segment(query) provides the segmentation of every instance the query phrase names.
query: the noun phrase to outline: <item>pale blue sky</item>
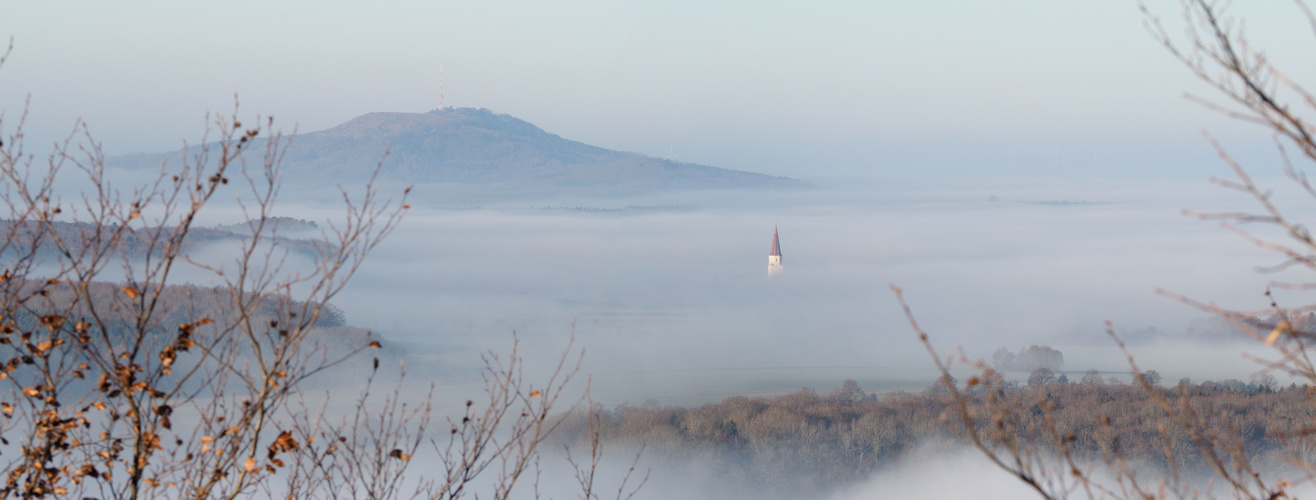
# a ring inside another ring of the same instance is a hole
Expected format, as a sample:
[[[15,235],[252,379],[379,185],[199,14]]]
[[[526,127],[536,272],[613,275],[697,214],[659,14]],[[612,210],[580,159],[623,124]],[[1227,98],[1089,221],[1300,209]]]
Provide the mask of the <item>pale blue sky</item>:
[[[44,145],[82,116],[110,153],[166,150],[199,135],[205,111],[230,109],[237,91],[245,113],[272,114],[283,127],[318,131],[371,111],[425,111],[438,106],[439,66],[443,62],[448,105],[482,107],[517,116],[565,137],[596,145],[719,166],[803,177],[874,173],[880,176],[935,171],[1064,176],[1097,171],[1186,173],[1211,155],[1197,135],[1203,126],[1228,137],[1240,128],[1180,98],[1183,91],[1202,88],[1147,35],[1134,0],[930,0],[829,2],[705,1],[433,2],[127,2],[113,5],[72,1],[9,3],[0,19],[0,36],[14,36],[15,52],[0,74],[0,105],[8,110],[5,126],[10,127],[27,93],[31,94],[30,138]],[[1249,30],[1277,59],[1307,62],[1316,45],[1300,13],[1286,0],[1258,0],[1236,10],[1250,18]],[[1170,19],[1178,15],[1177,1],[1151,0]],[[1243,134],[1239,141],[1265,141],[1264,134]]]

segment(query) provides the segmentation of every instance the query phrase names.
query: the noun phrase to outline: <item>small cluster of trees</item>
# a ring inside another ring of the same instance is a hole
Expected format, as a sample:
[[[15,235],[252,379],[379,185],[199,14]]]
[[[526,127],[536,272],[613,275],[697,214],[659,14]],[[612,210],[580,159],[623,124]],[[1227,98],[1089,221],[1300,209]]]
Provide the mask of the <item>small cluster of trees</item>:
[[[1034,345],[1021,349],[1018,353],[1013,353],[1003,347],[993,353],[992,359],[994,368],[1001,371],[1016,371],[1029,372],[1043,368],[1053,371],[1058,371],[1063,367],[1064,361],[1063,353],[1046,345]]]
[[[277,232],[289,233],[313,231],[318,232],[320,229],[316,222],[303,219],[281,216],[276,216],[263,223],[257,220],[250,220],[236,224],[220,225],[213,227],[214,230],[225,231],[236,233],[247,233],[251,232],[252,228],[261,225],[268,225],[272,231]]]

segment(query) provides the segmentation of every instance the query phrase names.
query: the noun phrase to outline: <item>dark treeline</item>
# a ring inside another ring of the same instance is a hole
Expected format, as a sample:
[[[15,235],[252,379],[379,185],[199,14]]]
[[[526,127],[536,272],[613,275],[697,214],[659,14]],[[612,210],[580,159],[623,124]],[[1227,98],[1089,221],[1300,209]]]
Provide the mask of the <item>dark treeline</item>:
[[[864,393],[853,380],[825,394],[810,389],[771,398],[735,396],[721,402],[694,408],[623,405],[611,411],[601,410],[606,440],[620,446],[644,446],[651,459],[687,467],[693,465],[723,481],[768,488],[779,493],[820,491],[861,480],[928,444],[957,451],[959,438],[950,431],[943,414],[951,408],[945,389],[935,385],[918,394],[899,392],[880,397]],[[1074,432],[1073,452],[1085,461],[1106,461],[1102,445],[1155,474],[1169,471],[1165,441],[1157,427],[1164,425],[1175,462],[1188,475],[1209,473],[1189,436],[1137,386],[1097,379],[1088,383],[1007,384],[1006,396],[1015,401],[1019,439],[1046,448],[1053,442],[1046,428],[1043,405],[1054,404],[1052,416],[1060,434]],[[1307,386],[1277,387],[1269,377],[1250,385],[1236,380],[1155,388],[1177,405],[1183,387],[1198,414],[1209,416],[1219,432],[1232,425],[1257,463],[1280,465],[1285,452],[1280,436],[1311,424],[1314,414]]]
[[[12,234],[15,240],[3,248],[0,255],[10,257],[16,252],[28,252],[35,246],[38,255],[55,260],[67,250],[76,254],[93,242],[107,238],[109,233],[117,230],[118,226],[98,226],[84,222],[52,221],[48,230],[43,231],[35,221],[16,222],[11,220],[0,220],[0,234]],[[308,256],[320,255],[327,250],[320,241],[279,236],[278,231],[293,233],[319,229],[314,222],[284,217],[271,217],[266,219],[263,234],[264,239],[292,252]],[[189,227],[182,246],[185,251],[194,250],[210,244],[245,241],[251,238],[254,221],[213,227]],[[130,237],[119,239],[116,250],[124,256],[137,258],[148,255],[157,256],[164,250],[156,232],[169,233],[173,228],[150,227],[146,228],[127,228]]]
[[[188,284],[170,285],[144,289],[132,284],[91,281],[76,285],[85,287],[90,300],[77,300],[73,284],[56,281],[8,279],[0,279],[0,289],[15,296],[28,297],[6,322],[15,322],[20,329],[34,328],[40,317],[51,314],[66,314],[74,318],[89,318],[91,314],[86,302],[97,304],[98,318],[110,326],[130,320],[137,308],[152,307],[154,312],[148,328],[162,328],[170,332],[180,324],[207,318],[214,320],[238,314],[237,297],[227,288],[220,286],[211,287]],[[276,294],[260,297],[246,294],[241,298],[248,304],[241,310],[246,310],[252,321],[265,322],[280,316],[280,310],[300,310],[306,308],[306,303]],[[307,325],[319,328],[348,327],[344,311],[331,304],[324,304],[316,318],[303,318]]]
[[[277,318],[288,317],[288,313],[310,309],[306,303],[281,295],[258,297],[248,294],[242,297],[245,307],[238,308],[238,298],[227,288],[184,284],[163,286],[158,289],[138,289],[136,285],[95,281],[85,283],[86,292],[96,307],[94,316],[86,300],[77,300],[73,284],[11,278],[0,281],[0,291],[27,299],[8,316],[0,316],[0,328],[29,332],[45,327],[50,318],[66,318],[87,323],[86,334],[97,336],[103,331],[111,343],[116,345],[138,341],[165,345],[173,342],[181,327],[188,327],[197,337],[219,335],[218,325],[241,321],[237,311],[246,309],[249,322],[274,327]],[[375,338],[371,331],[348,325],[343,311],[332,304],[324,304],[315,318],[298,318],[302,325],[286,325],[281,328],[312,327],[306,348],[341,354],[359,349]],[[133,323],[143,307],[152,309],[149,323],[140,326],[145,336],[140,338],[133,335],[139,326]],[[4,362],[12,350],[7,341],[0,344],[0,362]]]

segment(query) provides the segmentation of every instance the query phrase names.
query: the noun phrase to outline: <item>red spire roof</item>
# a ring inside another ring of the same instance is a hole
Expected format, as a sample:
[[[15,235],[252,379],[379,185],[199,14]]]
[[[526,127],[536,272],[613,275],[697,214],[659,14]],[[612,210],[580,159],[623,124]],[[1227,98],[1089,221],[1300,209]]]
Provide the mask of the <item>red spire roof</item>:
[[[774,225],[774,235],[771,249],[770,256],[781,256],[781,254],[778,235],[776,227]]]

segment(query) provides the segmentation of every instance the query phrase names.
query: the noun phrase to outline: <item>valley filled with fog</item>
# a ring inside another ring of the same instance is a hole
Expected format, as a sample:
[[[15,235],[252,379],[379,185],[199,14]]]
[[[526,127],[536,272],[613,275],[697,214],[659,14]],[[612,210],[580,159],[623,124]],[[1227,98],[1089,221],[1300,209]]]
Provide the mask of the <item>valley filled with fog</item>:
[[[481,394],[481,353],[507,354],[515,334],[531,378],[547,375],[575,335],[572,354],[584,349],[581,374],[590,378],[593,401],[605,408],[697,407],[733,396],[778,396],[809,387],[825,394],[849,378],[880,399],[904,392],[921,393],[938,375],[888,287],[900,284],[920,321],[944,355],[960,345],[970,357],[988,359],[996,349],[1048,344],[1064,353],[1063,371],[1074,381],[1093,368],[1109,378],[1128,380],[1128,365],[1103,328],[1109,318],[1145,369],[1159,370],[1168,385],[1180,380],[1249,380],[1259,369],[1240,352],[1266,353],[1200,312],[1154,292],[1160,288],[1239,309],[1264,309],[1267,276],[1254,271],[1272,257],[1215,224],[1184,216],[1182,210],[1249,210],[1249,201],[1200,179],[927,182],[862,180],[820,183],[812,189],[780,192],[710,191],[609,199],[570,199],[453,204],[418,185],[411,198],[412,209],[394,234],[378,248],[335,302],[352,325],[376,330],[408,369],[408,386],[418,393],[433,383],[441,414],[454,414],[462,401]],[[933,442],[886,464],[869,480],[826,491],[835,498],[899,498],[913,491],[940,497],[976,497],[942,479],[979,480],[1000,498],[1014,498],[1029,491],[958,445]],[[729,480],[717,472],[728,464],[699,454],[676,460],[652,450],[642,464],[653,472],[639,498],[788,498],[789,494]],[[316,220],[333,219],[334,209],[294,193],[281,203],[281,215]],[[572,486],[551,450],[545,459],[544,489],[569,494]],[[774,225],[780,232],[785,274],[768,279],[765,265]],[[625,473],[627,446],[615,445],[602,471],[613,482]],[[1280,179],[1269,179],[1281,201],[1293,195]],[[1297,303],[1309,297],[1292,292],[1279,298]],[[1008,373],[1007,378],[1023,382],[1028,373]]]
[[[1219,225],[1184,212],[1254,212],[1253,201],[1199,178],[950,179],[871,177],[821,180],[781,189],[678,190],[623,196],[586,196],[570,189],[555,198],[452,184],[418,184],[408,189],[389,178],[376,186],[390,207],[410,207],[335,297],[317,341],[345,353],[378,338],[383,344],[299,383],[298,406],[287,418],[316,407],[330,420],[370,411],[389,398],[434,409],[433,421],[416,437],[434,446],[415,452],[413,468],[437,471],[445,439],[467,423],[473,402],[491,400],[489,378],[501,376],[514,346],[526,373],[526,403],[553,400],[553,418],[566,423],[545,445],[535,489],[511,498],[570,497],[577,491],[562,449],[581,450],[583,407],[605,416],[598,433],[608,450],[598,467],[602,483],[614,484],[627,474],[633,455],[651,480],[636,498],[900,498],[915,492],[935,497],[1015,497],[1027,491],[957,439],[943,421],[947,402],[934,385],[941,373],[918,339],[891,289],[897,284],[939,353],[991,361],[998,352],[1040,348],[1065,378],[1033,383],[1030,365],[997,366],[1022,394],[1039,386],[1065,400],[1070,415],[1134,414],[1119,404],[1137,397],[1126,359],[1105,331],[1108,319],[1144,369],[1156,370],[1164,387],[1188,379],[1209,405],[1244,398],[1252,404],[1240,416],[1292,410],[1297,388],[1280,372],[1260,380],[1261,366],[1244,356],[1270,354],[1216,317],[1166,296],[1173,293],[1266,317],[1268,282],[1293,278],[1288,272],[1259,274],[1275,257]],[[224,287],[216,276],[251,270],[312,276],[320,247],[305,238],[330,237],[344,227],[341,193],[285,173],[286,186],[268,216],[274,235],[253,247],[259,261],[248,269],[238,263],[259,205],[242,187],[219,194],[181,245],[188,261],[169,277],[169,284]],[[1277,205],[1301,207],[1303,193],[1283,178],[1259,179]],[[774,231],[779,232],[784,273],[770,278],[766,265]],[[1311,303],[1311,293],[1277,290],[1275,298],[1288,306]],[[989,496],[956,488],[950,478],[989,484]],[[178,412],[182,426],[198,426],[200,413]],[[1145,432],[1147,420],[1123,423],[1122,432]],[[97,279],[131,282],[112,267]],[[549,379],[561,362],[574,379]],[[972,370],[961,363],[949,371],[971,381]],[[360,185],[345,185],[348,199],[360,200]],[[373,363],[383,378],[366,387]],[[127,180],[149,172],[113,170]],[[1132,460],[1155,460],[1142,446]],[[393,386],[400,365],[407,378]],[[302,293],[294,276],[288,292]],[[494,488],[481,477],[472,487]]]
[[[1316,367],[1309,354],[1316,332],[1316,237],[1316,190],[1303,172],[1316,157],[1316,93],[1304,87],[1316,16],[1307,4],[1213,2],[950,2],[393,3],[241,5],[152,2],[103,6],[59,1],[7,6],[0,42],[0,232],[0,497],[161,498],[825,499],[1151,497],[1295,498],[1316,492]]]
[[[1266,284],[1287,274],[1259,274],[1256,267],[1275,263],[1272,256],[1214,223],[1185,215],[1182,210],[1251,211],[1250,200],[1200,179],[931,180],[854,178],[820,181],[804,189],[693,191],[610,198],[590,197],[462,199],[459,186],[419,184],[410,191],[408,213],[332,301],[350,326],[374,331],[385,346],[306,382],[310,402],[330,396],[329,414],[349,413],[372,358],[381,360],[386,382],[404,365],[403,398],[419,403],[431,392],[438,421],[461,415],[465,401],[484,399],[484,362],[491,356],[506,360],[515,339],[530,382],[541,385],[563,357],[569,370],[583,351],[578,372],[559,409],[570,406],[588,381],[593,404],[616,417],[630,411],[706,413],[707,406],[757,397],[761,402],[807,398],[823,410],[847,380],[854,380],[871,406],[897,405],[910,394],[927,394],[939,373],[908,323],[890,287],[898,285],[942,356],[962,347],[970,358],[991,361],[993,352],[1045,345],[1064,353],[1061,371],[1074,385],[1091,369],[1107,380],[1130,381],[1128,363],[1104,330],[1108,318],[1144,369],[1157,370],[1167,387],[1182,379],[1253,382],[1261,367],[1242,355],[1269,353],[1209,315],[1156,292],[1159,288],[1233,309],[1264,310]],[[796,498],[803,490],[836,499],[930,497],[1016,498],[1029,490],[947,435],[941,423],[929,418],[899,451],[792,476],[774,470],[834,453],[827,445],[780,455],[763,449],[815,438],[812,429],[724,449],[652,441],[639,464],[651,477],[637,498]],[[270,215],[306,221],[280,225],[274,255],[291,271],[311,269],[310,254],[295,242],[341,224],[342,208],[329,191],[291,184]],[[544,454],[539,488],[550,496],[571,497],[576,489],[556,441]],[[611,485],[625,475],[637,443],[618,433],[609,443],[599,476]],[[221,198],[196,225],[240,234],[249,212]],[[188,255],[199,262],[224,263],[239,243],[217,239],[194,247]],[[779,231],[785,273],[769,278],[765,268],[774,227]],[[1279,204],[1302,206],[1284,179],[1262,178]],[[182,266],[174,281],[216,285],[209,271]],[[1311,294],[1278,290],[1276,298],[1290,305],[1310,303]],[[827,472],[861,466],[873,469],[851,477]],[[416,467],[436,468],[431,454],[417,454]],[[988,492],[958,488],[965,480],[986,485]],[[1019,370],[1004,376],[1023,385],[1030,374]],[[381,195],[399,196],[403,187],[384,184]],[[446,423],[429,430],[440,443]],[[971,372],[961,365],[951,371],[964,380]],[[906,400],[935,405],[933,396]],[[740,417],[741,430],[757,424]],[[1276,373],[1282,387],[1294,381]]]
[[[705,192],[622,199],[574,199],[453,207],[417,188],[406,220],[361,269],[349,288],[334,301],[353,325],[371,328],[405,351],[411,373],[444,386],[472,380],[482,351],[507,351],[515,332],[532,365],[555,363],[575,328],[576,346],[586,351],[582,372],[593,376],[595,397],[601,404],[703,404],[737,394],[772,395],[808,387],[825,390],[853,377],[868,391],[919,390],[934,381],[936,373],[898,306],[888,285],[903,285],[915,313],[943,352],[962,345],[972,357],[989,358],[993,350],[1046,343],[1065,353],[1064,371],[1126,372],[1128,367],[1103,330],[1106,318],[1133,343],[1144,368],[1158,369],[1167,380],[1247,378],[1256,367],[1240,357],[1237,345],[1200,335],[1206,315],[1153,292],[1158,287],[1239,309],[1262,308],[1265,277],[1252,271],[1269,257],[1215,224],[1181,216],[1181,209],[1219,210],[1248,208],[1245,201],[1201,180],[1003,182],[888,186],[874,180],[782,193]],[[769,280],[765,265],[774,225],[780,230],[786,273]],[[280,215],[311,219],[335,215],[316,203],[288,199]]]

